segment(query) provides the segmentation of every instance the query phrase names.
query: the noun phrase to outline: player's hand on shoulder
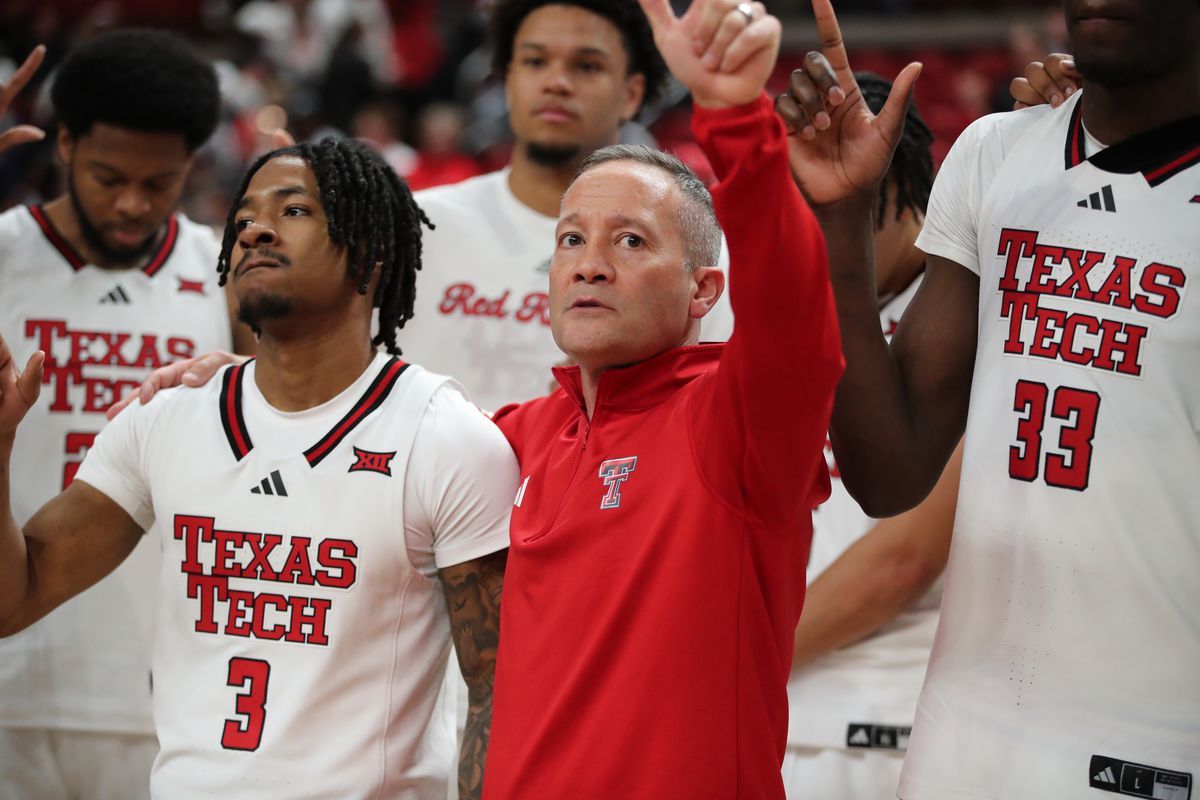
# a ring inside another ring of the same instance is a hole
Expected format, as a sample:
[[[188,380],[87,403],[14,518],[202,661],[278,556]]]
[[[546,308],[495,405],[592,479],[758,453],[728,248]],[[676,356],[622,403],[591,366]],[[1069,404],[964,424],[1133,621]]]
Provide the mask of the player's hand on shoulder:
[[[1034,61],[1026,66],[1024,76],[1014,78],[1010,84],[1010,93],[1014,99],[1014,110],[1047,103],[1056,108],[1081,87],[1082,77],[1077,71],[1072,54],[1052,53],[1045,57],[1045,61]]]
[[[811,205],[819,207],[854,199],[866,201],[874,199],[878,185],[886,173],[903,130],[906,109],[922,65],[910,62],[896,78],[886,104],[878,115],[872,114],[860,92],[847,57],[840,30],[830,0],[812,1],[822,51],[808,52],[801,68],[791,73],[788,91],[776,99],[776,109],[788,129],[790,161],[794,178]]]
[[[214,351],[197,357],[171,363],[152,372],[137,389],[128,393],[118,402],[108,409],[106,415],[109,420],[113,419],[126,407],[137,399],[143,404],[148,403],[159,391],[181,385],[196,387],[204,386],[224,365],[243,363],[249,358],[222,351]]]
[[[13,100],[25,86],[42,63],[46,51],[44,45],[38,45],[14,73],[7,82],[0,83],[0,119],[6,115]],[[0,133],[0,152],[21,144],[38,141],[44,138],[45,134],[41,129],[31,125],[19,125]]]
[[[668,0],[638,0],[652,27],[656,45],[672,74],[690,90],[697,105],[709,108],[731,107],[751,102],[760,95],[774,67],[780,46],[781,25],[778,19],[768,13],[761,2],[737,2],[733,0],[694,0],[682,17],[676,17]]]
[[[4,340],[0,336],[0,436],[8,435],[14,432],[28,411],[37,400],[40,392],[45,354],[40,350],[34,353],[27,362],[23,371],[18,370],[12,354]]]

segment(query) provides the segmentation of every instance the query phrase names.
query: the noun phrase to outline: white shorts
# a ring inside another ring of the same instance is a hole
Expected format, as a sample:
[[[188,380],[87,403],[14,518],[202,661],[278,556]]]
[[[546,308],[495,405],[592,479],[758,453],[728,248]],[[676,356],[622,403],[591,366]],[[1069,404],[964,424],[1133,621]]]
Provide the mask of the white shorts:
[[[826,748],[812,748],[788,746],[781,771],[787,800],[895,800],[904,755],[901,751],[886,750]]]
[[[28,728],[0,728],[0,798],[7,800],[148,800],[150,770],[159,748],[156,737],[150,735],[70,731]]]

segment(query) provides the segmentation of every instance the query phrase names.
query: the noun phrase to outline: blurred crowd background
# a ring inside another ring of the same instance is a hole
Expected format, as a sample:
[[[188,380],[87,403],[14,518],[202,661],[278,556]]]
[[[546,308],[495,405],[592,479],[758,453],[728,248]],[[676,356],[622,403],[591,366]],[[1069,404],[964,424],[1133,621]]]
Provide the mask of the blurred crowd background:
[[[38,42],[48,45],[46,63],[0,125],[31,122],[51,131],[54,125],[45,90],[54,68],[75,43],[112,27],[147,26],[171,29],[189,37],[217,66],[224,102],[223,122],[210,143],[199,153],[183,203],[186,214],[201,222],[222,223],[243,168],[270,144],[269,131],[284,126],[299,140],[334,134],[354,136],[373,144],[415,189],[452,182],[503,166],[509,157],[509,138],[502,85],[489,71],[486,20],[489,0],[3,0],[0,4],[0,80],[5,80]],[[1067,47],[1059,2],[1044,0],[836,0],[854,66],[892,77],[911,59],[925,63],[916,94],[919,107],[936,135],[935,156],[939,162],[962,129],[980,115],[1012,107],[1007,83],[1031,61]],[[61,190],[50,138],[0,156],[0,209],[53,197]],[[686,94],[677,87],[623,130],[625,141],[653,142],[681,157],[704,175],[712,175],[689,135]],[[767,6],[784,21],[784,53],[774,80],[778,87],[817,41],[808,0],[769,0]]]

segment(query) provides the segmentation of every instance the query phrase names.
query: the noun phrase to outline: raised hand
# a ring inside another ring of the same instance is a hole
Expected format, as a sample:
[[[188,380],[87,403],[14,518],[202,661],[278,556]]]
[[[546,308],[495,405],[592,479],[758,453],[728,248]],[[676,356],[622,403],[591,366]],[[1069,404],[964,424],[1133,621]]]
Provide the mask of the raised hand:
[[[875,189],[886,173],[901,135],[906,111],[921,65],[915,62],[906,66],[895,79],[887,101],[879,115],[872,114],[860,92],[847,58],[839,26],[830,0],[812,0],[822,51],[807,53],[803,68],[792,72],[788,91],[776,99],[776,109],[788,128],[791,168],[797,184],[811,205],[817,207],[855,198],[866,201],[874,198]]]
[[[44,354],[40,349],[30,357],[23,372],[18,372],[10,350],[4,340],[0,336],[0,436],[8,435],[14,432],[28,411],[38,399],[42,381]]]
[[[39,45],[30,54],[22,65],[11,77],[7,83],[0,83],[0,119],[6,114],[13,99],[25,86],[41,64],[45,54],[45,46]],[[41,129],[30,125],[20,125],[0,133],[0,152],[21,144],[38,141],[46,135]]]
[[[759,96],[774,67],[780,46],[781,26],[778,19],[768,14],[761,2],[738,3],[733,0],[694,0],[682,17],[676,17],[668,0],[638,0],[652,27],[655,42],[672,74],[690,90],[696,105],[709,108],[721,108],[749,103]]]

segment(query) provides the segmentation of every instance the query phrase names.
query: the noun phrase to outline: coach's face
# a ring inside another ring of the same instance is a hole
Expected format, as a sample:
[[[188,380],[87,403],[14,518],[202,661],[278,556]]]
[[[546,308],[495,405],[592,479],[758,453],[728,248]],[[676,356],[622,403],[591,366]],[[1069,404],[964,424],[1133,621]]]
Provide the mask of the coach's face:
[[[1108,86],[1118,86],[1141,82],[1155,77],[1187,61],[1195,61],[1200,34],[1200,3],[1195,0],[1064,0],[1064,9],[1073,54],[1080,70],[1086,79]]]
[[[606,18],[577,6],[553,4],[539,8],[526,16],[514,36],[512,58],[507,71],[505,84],[511,125],[520,147],[533,148],[532,157],[543,153],[543,160],[559,157],[568,160],[615,142],[620,123],[636,114],[644,92],[644,76],[639,73],[629,74],[629,58],[619,29]]]
[[[253,176],[235,214],[236,241],[230,256],[231,276],[239,307],[239,318],[261,328],[264,321],[317,313],[345,309],[354,296],[369,309],[369,300],[356,292],[356,282],[347,272],[345,250],[329,240],[327,216],[321,202],[319,187],[309,163],[298,156],[286,155],[268,160]]]
[[[669,175],[656,167],[625,160],[601,164],[578,177],[563,197],[550,273],[551,328],[557,345],[584,369],[622,366],[641,361],[695,339],[699,321],[713,301],[705,296],[697,280],[711,271],[701,268],[693,272],[686,271],[679,209],[684,197]]]
[[[192,159],[183,136],[177,133],[136,131],[97,122],[88,133],[74,139],[63,125],[57,140],[58,155],[66,167],[69,195],[85,241],[98,257],[108,264],[120,265],[137,261],[155,245],[157,236],[179,200]]]

